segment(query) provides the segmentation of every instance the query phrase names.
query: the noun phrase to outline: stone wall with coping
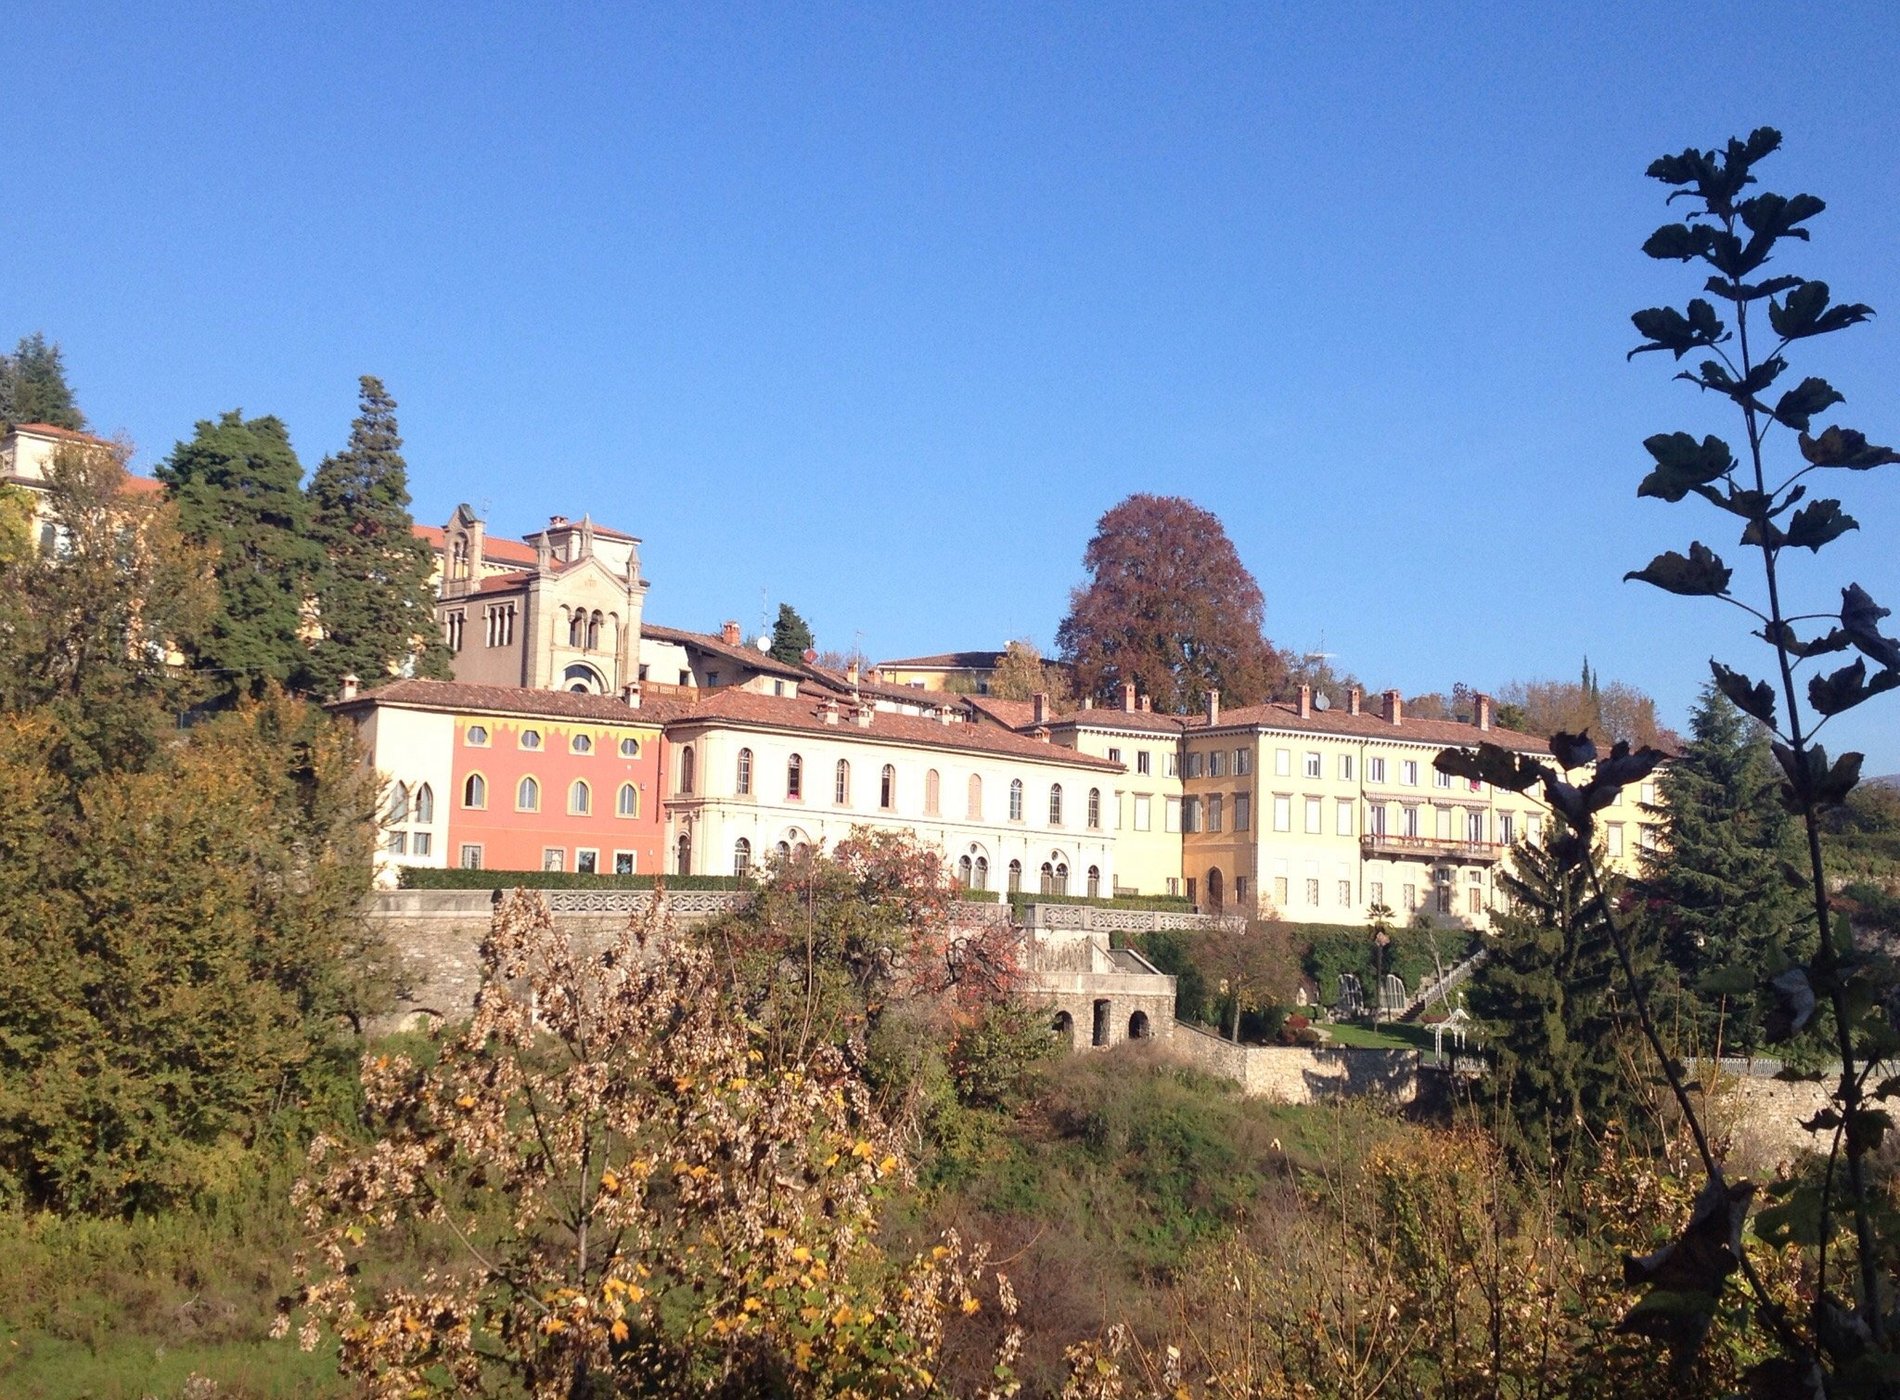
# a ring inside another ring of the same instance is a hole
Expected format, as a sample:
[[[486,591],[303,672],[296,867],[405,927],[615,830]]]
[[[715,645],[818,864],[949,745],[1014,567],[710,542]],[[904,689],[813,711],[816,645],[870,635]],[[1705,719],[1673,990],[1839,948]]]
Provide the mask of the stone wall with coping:
[[[1240,1045],[1191,1026],[1177,1026],[1170,1045],[1176,1054],[1203,1070],[1237,1083],[1245,1095],[1291,1104],[1309,1104],[1347,1097],[1372,1097],[1409,1105],[1417,1096],[1421,1052],[1417,1051],[1324,1046],[1279,1047]]]

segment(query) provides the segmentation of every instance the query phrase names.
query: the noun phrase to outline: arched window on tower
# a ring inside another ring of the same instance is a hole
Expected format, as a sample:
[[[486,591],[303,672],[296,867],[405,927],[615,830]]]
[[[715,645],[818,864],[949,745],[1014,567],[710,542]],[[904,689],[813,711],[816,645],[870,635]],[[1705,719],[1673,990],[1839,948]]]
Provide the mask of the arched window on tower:
[[[588,615],[585,644],[588,650],[598,649],[600,643],[600,638],[602,623],[602,614],[597,610]]]
[[[582,611],[577,610],[570,616],[568,632],[568,646],[579,649],[584,645],[586,634],[586,614]]]
[[[432,786],[426,781],[417,788],[414,799],[414,821],[419,824],[431,824],[434,820],[434,802]]]

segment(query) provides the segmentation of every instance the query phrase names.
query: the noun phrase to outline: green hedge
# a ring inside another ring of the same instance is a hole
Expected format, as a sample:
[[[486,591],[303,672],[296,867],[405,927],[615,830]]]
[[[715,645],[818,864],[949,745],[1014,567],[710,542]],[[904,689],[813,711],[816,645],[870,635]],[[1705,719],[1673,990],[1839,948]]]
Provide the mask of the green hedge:
[[[1038,894],[1025,891],[1011,894],[1008,900],[1013,909],[1020,910],[1035,904],[1056,904],[1087,905],[1096,907],[1185,913],[1191,911],[1192,906],[1186,898],[1181,896],[1123,896],[1090,898],[1085,896]]]
[[[658,881],[673,890],[736,890],[750,886],[735,876],[691,876],[643,874],[623,875],[556,871],[402,867],[401,887],[416,889],[614,889],[651,890]]]

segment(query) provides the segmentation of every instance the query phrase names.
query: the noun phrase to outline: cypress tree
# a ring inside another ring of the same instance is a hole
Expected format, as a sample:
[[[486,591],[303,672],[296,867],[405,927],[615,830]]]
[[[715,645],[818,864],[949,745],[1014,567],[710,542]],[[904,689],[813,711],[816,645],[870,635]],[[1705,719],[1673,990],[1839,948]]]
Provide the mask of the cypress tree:
[[[353,422],[345,451],[325,459],[312,477],[309,492],[313,534],[323,553],[317,584],[321,636],[313,648],[311,667],[315,683],[325,695],[334,691],[343,675],[353,673],[370,685],[397,670],[441,679],[450,675],[449,656],[436,628],[432,552],[415,534],[394,401],[378,378],[360,378],[360,412]]]
[[[1522,843],[1512,853],[1513,869],[1498,875],[1510,906],[1496,917],[1486,959],[1473,975],[1466,1001],[1480,1023],[1495,1065],[1473,1093],[1498,1113],[1500,1132],[1518,1158],[1540,1169],[1587,1155],[1607,1127],[1632,1123],[1636,1089],[1625,1073],[1623,1052],[1635,1032],[1616,978],[1617,965],[1601,902],[1593,891],[1589,864],[1577,855],[1575,837],[1555,831],[1541,844]],[[1614,898],[1614,880],[1602,871],[1599,852],[1588,855]]]
[[[273,416],[247,420],[235,409],[214,421],[199,421],[192,441],[180,443],[156,473],[178,504],[180,526],[186,536],[215,550],[219,603],[208,630],[189,652],[194,665],[211,674],[214,693],[227,701],[241,695],[262,696],[272,681],[300,688],[311,683],[304,611],[323,554],[311,537],[308,504],[301,488],[302,470],[282,422]]]
[[[42,423],[73,430],[84,430],[86,422],[67,379],[60,345],[48,343],[42,333],[37,332],[21,338],[13,355],[0,358],[0,423]]]
[[[1692,739],[1681,757],[1663,769],[1657,779],[1665,841],[1645,860],[1644,887],[1649,916],[1665,955],[1690,989],[1714,972],[1748,972],[1758,984],[1767,976],[1772,953],[1801,915],[1797,897],[1780,869],[1792,850],[1795,826],[1778,799],[1776,769],[1764,734],[1709,682],[1690,721]],[[1755,999],[1703,994],[1688,1002],[1700,1050],[1713,1053],[1718,1044],[1747,1052],[1760,1044],[1764,1006]]]
[[[815,639],[810,626],[790,604],[781,603],[773,628],[770,655],[787,664],[800,664],[805,652],[813,648]]]

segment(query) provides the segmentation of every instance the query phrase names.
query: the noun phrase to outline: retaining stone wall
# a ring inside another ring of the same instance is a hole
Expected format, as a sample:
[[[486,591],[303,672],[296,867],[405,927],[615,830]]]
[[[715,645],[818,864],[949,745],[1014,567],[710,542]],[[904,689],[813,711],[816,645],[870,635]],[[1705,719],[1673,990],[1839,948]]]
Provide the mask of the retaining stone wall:
[[[1201,1068],[1239,1084],[1244,1094],[1290,1104],[1310,1104],[1337,1098],[1371,1096],[1406,1105],[1417,1097],[1420,1051],[1338,1047],[1275,1047],[1239,1045],[1190,1026],[1179,1026],[1171,1040],[1174,1052]]]

